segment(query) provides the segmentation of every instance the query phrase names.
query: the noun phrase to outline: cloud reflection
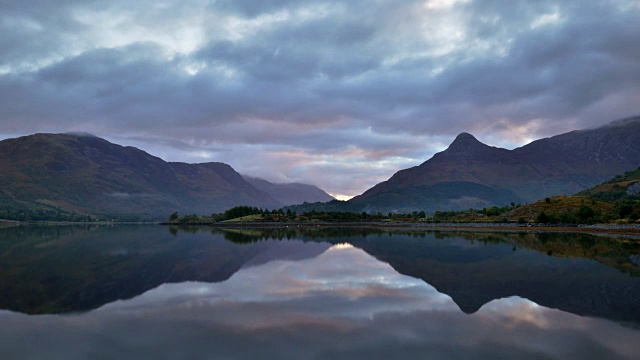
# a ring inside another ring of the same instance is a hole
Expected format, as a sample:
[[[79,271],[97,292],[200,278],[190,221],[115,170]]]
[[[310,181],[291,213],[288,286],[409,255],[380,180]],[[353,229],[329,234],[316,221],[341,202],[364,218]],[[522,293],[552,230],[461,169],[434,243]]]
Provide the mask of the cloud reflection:
[[[594,359],[637,358],[640,354],[637,344],[640,336],[638,331],[604,320],[585,318],[539,306],[527,300],[515,297],[491,302],[472,315],[463,314],[450,297],[439,293],[431,286],[419,280],[398,274],[388,265],[349,245],[335,245],[316,258],[295,261],[277,260],[241,269],[226,282],[214,284],[195,282],[163,285],[131,300],[119,301],[83,315],[30,316],[0,311],[0,354],[1,358],[140,358],[389,358],[569,358]]]

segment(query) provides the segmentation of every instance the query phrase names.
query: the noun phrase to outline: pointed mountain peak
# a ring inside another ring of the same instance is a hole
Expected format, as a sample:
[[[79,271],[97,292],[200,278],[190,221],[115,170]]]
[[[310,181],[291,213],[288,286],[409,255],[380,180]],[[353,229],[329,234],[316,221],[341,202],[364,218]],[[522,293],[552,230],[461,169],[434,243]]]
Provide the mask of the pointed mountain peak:
[[[495,148],[485,144],[476,139],[473,135],[465,132],[459,134],[446,150],[438,154],[438,158],[444,157],[449,158],[451,157],[463,159],[483,159],[485,160],[500,153],[507,150]]]
[[[478,145],[482,146],[486,146],[486,145],[477,140],[474,136],[468,133],[464,132],[460,133],[450,145],[448,150],[457,150],[468,149],[474,147],[478,147]]]
[[[464,132],[462,132],[456,137],[453,143],[460,142],[467,142],[471,141],[475,142],[479,142],[474,136],[468,133]]]

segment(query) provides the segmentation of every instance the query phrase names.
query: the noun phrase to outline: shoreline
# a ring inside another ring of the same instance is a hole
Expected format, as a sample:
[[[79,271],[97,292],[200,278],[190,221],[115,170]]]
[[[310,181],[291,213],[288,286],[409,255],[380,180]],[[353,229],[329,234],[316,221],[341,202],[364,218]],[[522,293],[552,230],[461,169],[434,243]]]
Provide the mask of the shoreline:
[[[26,222],[10,220],[6,220],[0,219],[0,227],[25,226],[57,226],[80,225],[153,225],[162,224],[159,222],[113,222],[109,221],[81,222],[51,221],[33,222]]]
[[[575,233],[582,233],[600,236],[606,236],[640,240],[640,224],[604,224],[582,225],[564,225],[552,226],[537,224],[489,223],[458,223],[384,222],[318,222],[314,223],[306,222],[246,222],[194,223],[180,224],[164,222],[28,222],[22,222],[6,220],[0,220],[0,228],[19,226],[46,226],[85,225],[157,225],[183,227],[198,226],[225,229],[251,228],[258,229],[287,228],[377,228],[391,230],[418,231],[456,231],[473,232],[548,233],[552,232]]]
[[[253,228],[257,229],[284,228],[379,228],[391,230],[430,231],[454,231],[477,232],[508,232],[541,233],[559,232],[570,233],[583,233],[601,236],[609,236],[640,240],[640,224],[602,224],[569,226],[569,225],[550,226],[536,225],[525,225],[498,223],[430,223],[376,222],[369,223],[365,222],[331,223],[324,222],[312,223],[294,222],[290,223],[266,222],[207,223],[193,224],[176,224],[163,222],[159,224],[166,226],[200,226],[224,229]]]

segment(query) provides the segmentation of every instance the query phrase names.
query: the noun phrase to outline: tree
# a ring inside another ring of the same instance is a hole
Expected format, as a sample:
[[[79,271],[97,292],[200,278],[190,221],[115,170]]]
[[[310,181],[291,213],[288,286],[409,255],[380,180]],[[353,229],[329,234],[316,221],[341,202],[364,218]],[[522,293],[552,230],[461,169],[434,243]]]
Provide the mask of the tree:
[[[536,220],[536,222],[541,223],[548,223],[549,221],[549,219],[547,215],[543,210],[537,217]]]
[[[199,222],[199,218],[196,214],[192,214],[190,215],[186,215],[180,219],[180,222],[183,223],[195,223]]]
[[[625,200],[618,203],[617,208],[618,214],[621,219],[627,218],[628,217],[633,213],[634,207],[634,202],[629,200]]]
[[[590,207],[585,205],[581,205],[577,213],[578,218],[581,222],[585,222],[592,221],[596,214],[595,210]]]
[[[168,220],[170,221],[174,221],[178,219],[179,217],[177,210],[176,212],[174,212],[169,216]]]

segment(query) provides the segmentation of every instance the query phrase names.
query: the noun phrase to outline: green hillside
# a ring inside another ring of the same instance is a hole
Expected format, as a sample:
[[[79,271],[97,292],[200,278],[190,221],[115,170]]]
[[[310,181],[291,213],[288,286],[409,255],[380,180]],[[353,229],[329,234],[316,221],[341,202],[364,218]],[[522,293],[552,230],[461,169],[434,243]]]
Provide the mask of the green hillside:
[[[575,195],[587,196],[606,201],[617,201],[627,199],[636,199],[640,198],[640,185],[635,185],[640,182],[640,167],[634,170],[626,172],[592,188],[580,192]]]
[[[524,206],[514,210],[508,214],[511,220],[518,219],[523,219],[527,221],[571,223],[614,222],[637,222],[640,218],[640,167],[617,176],[594,187],[580,192],[573,196],[560,196],[548,198]]]
[[[620,223],[629,223],[640,222],[640,168],[624,173],[591,188],[580,192],[572,196],[554,196],[523,205],[511,203],[511,206],[480,208],[456,211],[436,211],[433,217],[428,219],[434,221],[473,222],[515,222],[523,224],[528,223],[563,224]]]

